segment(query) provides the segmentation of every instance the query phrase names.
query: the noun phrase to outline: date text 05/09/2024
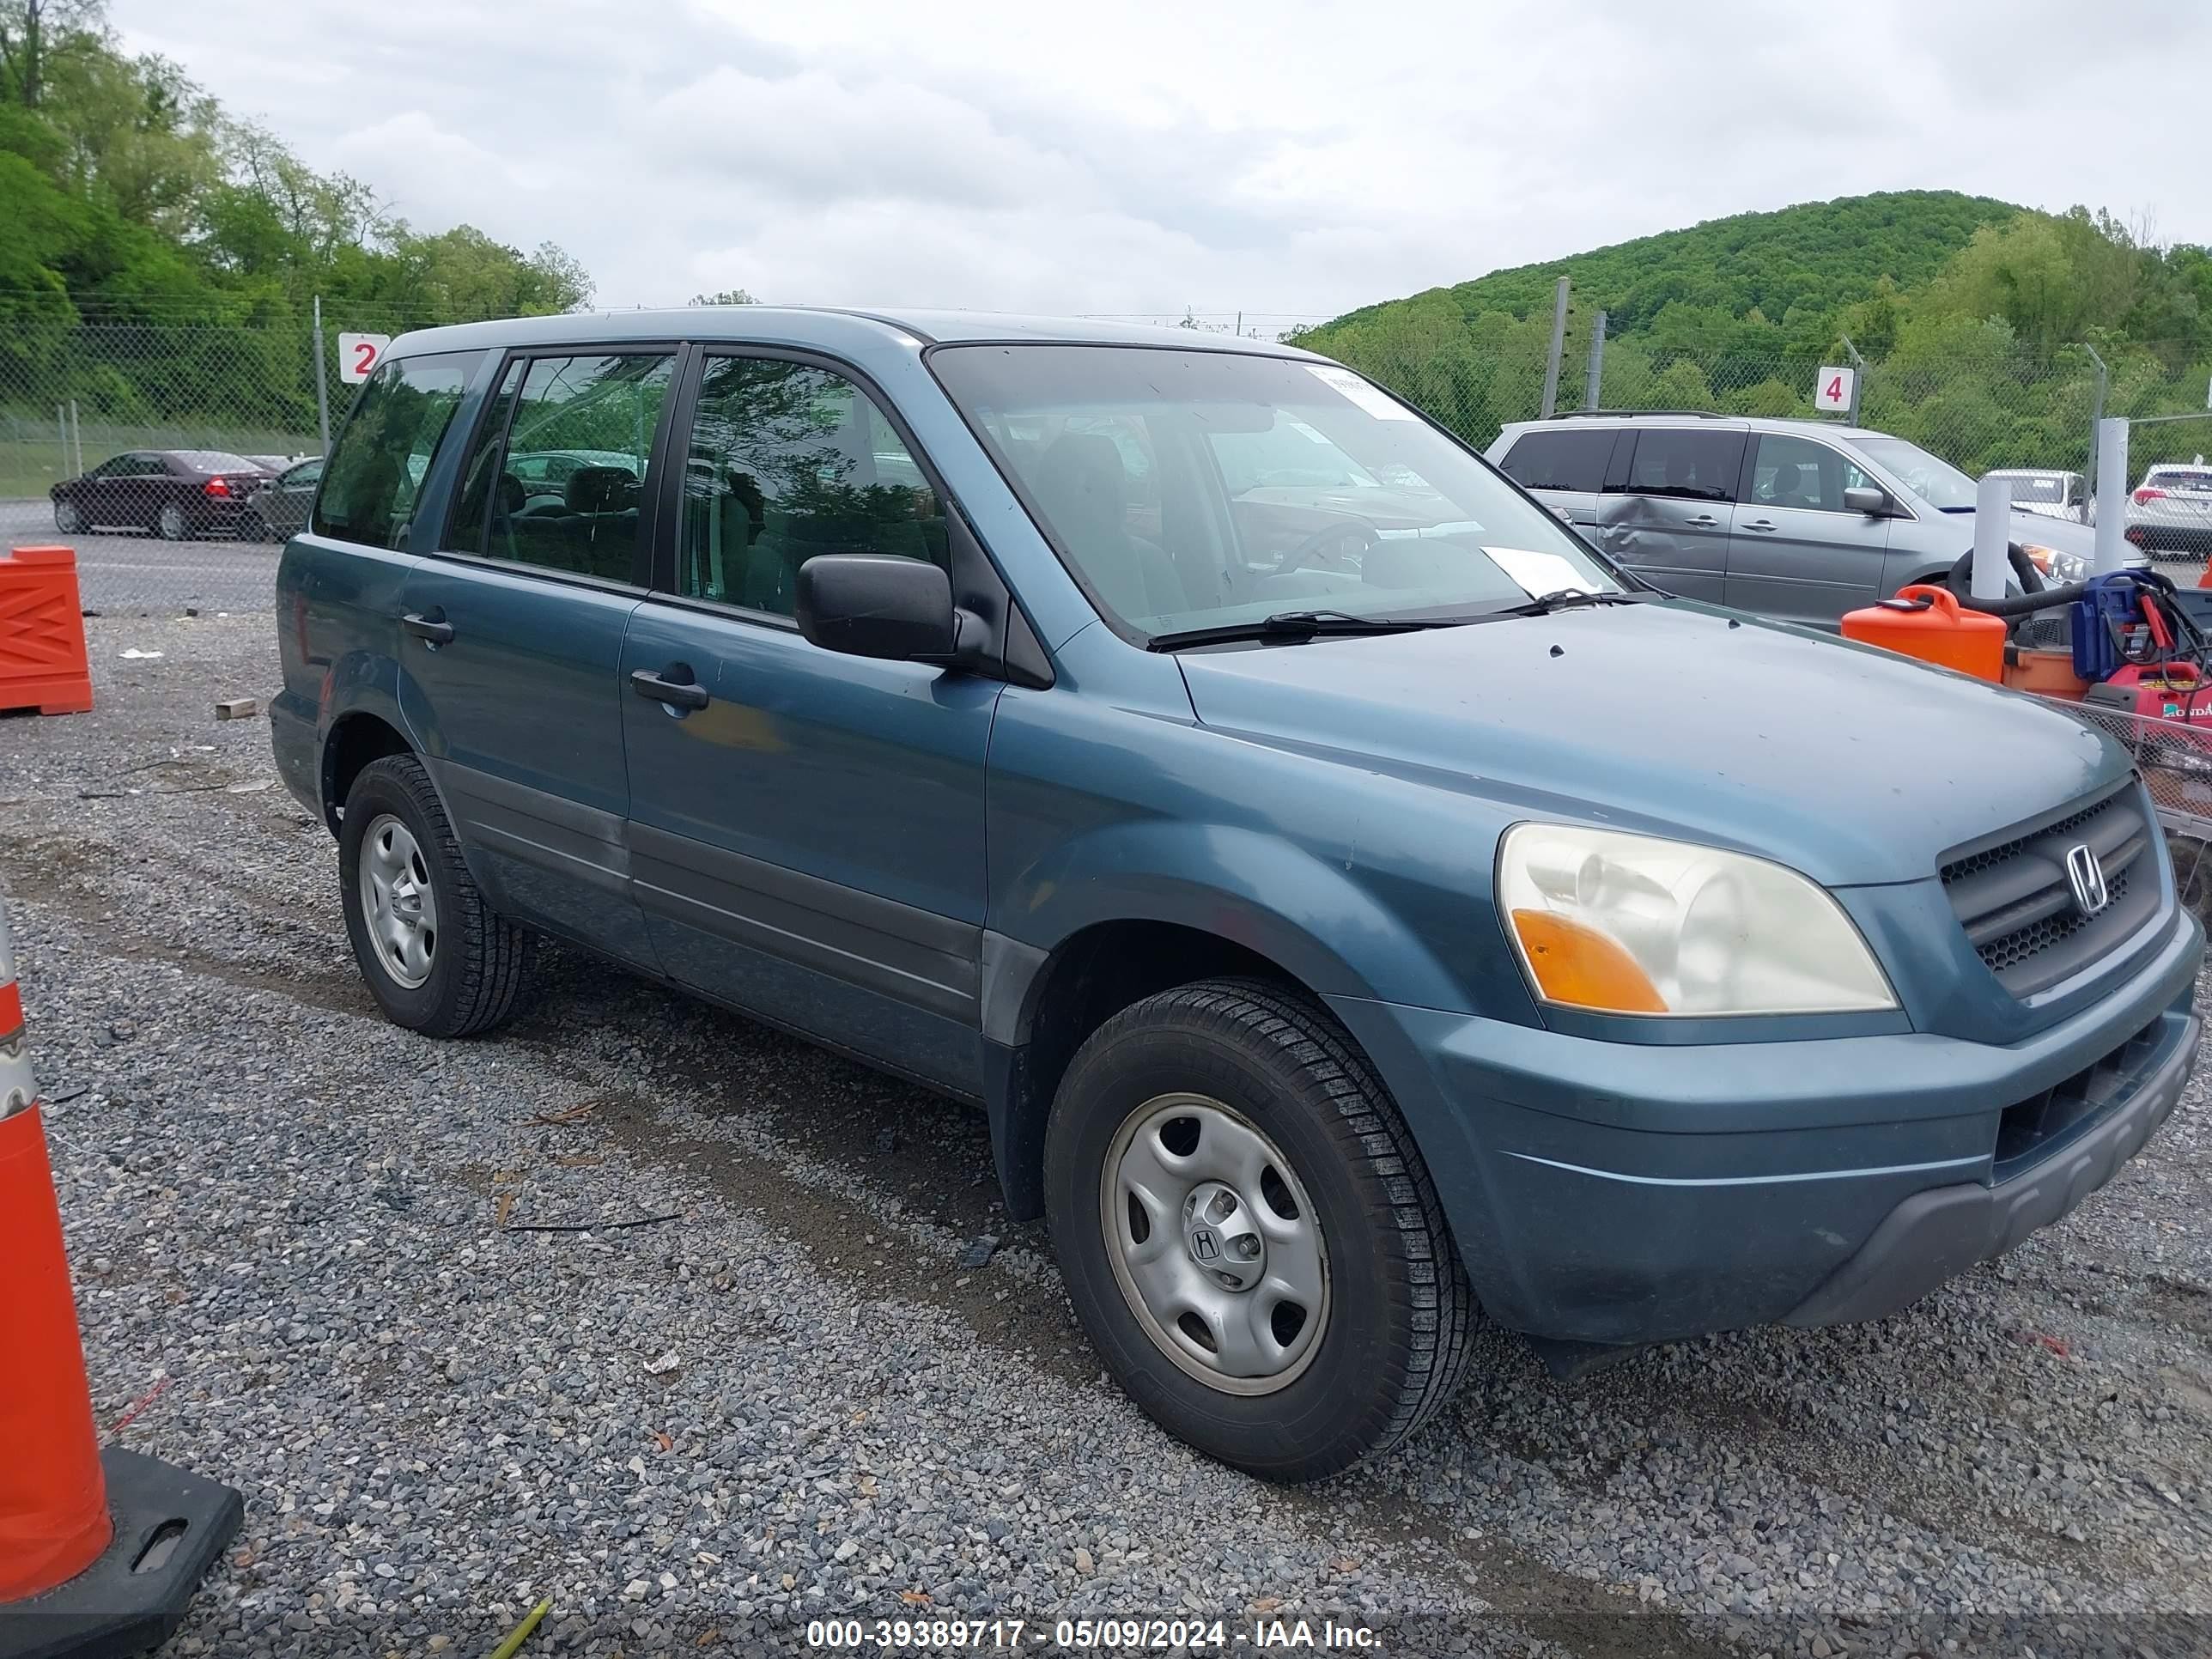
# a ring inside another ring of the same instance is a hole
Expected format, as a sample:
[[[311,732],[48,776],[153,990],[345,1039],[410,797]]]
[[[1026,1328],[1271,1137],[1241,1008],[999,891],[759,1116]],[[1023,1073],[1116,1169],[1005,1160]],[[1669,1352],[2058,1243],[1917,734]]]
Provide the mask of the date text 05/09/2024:
[[[1016,1619],[968,1620],[941,1617],[930,1619],[835,1619],[811,1620],[806,1627],[807,1645],[818,1650],[875,1651],[969,1650],[1042,1652],[1246,1651],[1380,1651],[1381,1634],[1366,1626],[1324,1619],[1259,1619],[1239,1623],[1219,1620],[1121,1618],[1060,1620],[1049,1625]]]

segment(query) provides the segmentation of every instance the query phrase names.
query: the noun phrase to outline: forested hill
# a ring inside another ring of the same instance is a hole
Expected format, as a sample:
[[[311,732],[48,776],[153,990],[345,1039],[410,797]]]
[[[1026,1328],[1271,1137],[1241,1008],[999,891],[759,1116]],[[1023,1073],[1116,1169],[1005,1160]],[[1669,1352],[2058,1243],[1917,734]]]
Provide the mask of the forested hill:
[[[2023,210],[1993,198],[1936,191],[1885,192],[1724,217],[1547,262],[1505,269],[1442,290],[1469,319],[1489,311],[1522,319],[1550,312],[1557,277],[1571,278],[1577,307],[1607,311],[1609,335],[1645,332],[1669,306],[1718,310],[1735,319],[1757,310],[1769,323],[1780,324],[1793,312],[1826,318],[1874,294],[1883,277],[1901,289],[1925,283],[1984,225],[2002,225]],[[1383,307],[1369,307],[1337,320],[1341,324],[1370,317]]]
[[[1863,421],[1917,440],[1969,471],[1997,465],[2083,465],[2097,412],[2137,416],[2203,410],[2212,368],[2212,253],[2201,246],[2160,245],[2109,215],[2079,207],[2055,215],[1952,191],[1876,194],[1728,217],[1364,307],[1294,337],[1395,389],[1480,446],[1504,423],[1540,413],[1555,279],[1564,273],[1574,285],[1558,404],[1581,407],[1595,315],[1607,313],[1600,404],[1771,416],[1808,415],[1818,367],[1861,362]],[[2212,445],[2212,428],[2182,423],[2144,433],[2181,459]]]

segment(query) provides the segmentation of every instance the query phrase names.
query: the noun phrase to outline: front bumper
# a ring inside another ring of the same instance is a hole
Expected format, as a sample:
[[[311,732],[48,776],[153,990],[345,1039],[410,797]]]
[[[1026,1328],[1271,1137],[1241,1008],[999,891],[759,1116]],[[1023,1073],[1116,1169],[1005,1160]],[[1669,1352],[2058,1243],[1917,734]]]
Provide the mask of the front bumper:
[[[2009,1251],[2033,1232],[2060,1219],[2112,1179],[2173,1111],[2190,1075],[2201,1038],[2201,1022],[2193,1015],[2173,1014],[2172,1041],[2154,1041],[2154,1053],[2163,1053],[2133,1078],[2129,1091],[2058,1149],[1998,1185],[1962,1183],[1926,1190],[1900,1202],[1853,1255],[1784,1321],[1796,1326],[1820,1326],[1880,1318],[1904,1308],[1966,1268]]]
[[[2062,1216],[2112,1175],[2174,1109],[2202,1035],[2191,1000],[2204,935],[2186,912],[2129,980],[2077,1014],[2020,1042],[2002,1047],[1924,1033],[1679,1047],[1603,1042],[1474,1017],[1350,999],[1330,1000],[1390,1085],[1431,1167],[1475,1291],[1492,1317],[1544,1338],[1609,1345],[1647,1343],[1765,1323],[1821,1324],[1885,1316]],[[2094,1101],[2030,1153],[1998,1161],[2009,1110],[2094,1073]]]

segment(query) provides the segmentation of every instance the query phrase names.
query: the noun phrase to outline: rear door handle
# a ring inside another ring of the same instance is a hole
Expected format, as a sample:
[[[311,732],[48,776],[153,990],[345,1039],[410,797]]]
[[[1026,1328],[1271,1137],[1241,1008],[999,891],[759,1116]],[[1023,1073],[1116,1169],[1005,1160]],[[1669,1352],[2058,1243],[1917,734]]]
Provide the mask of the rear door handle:
[[[401,619],[401,625],[407,632],[433,646],[450,643],[455,637],[454,627],[445,620],[441,609],[434,608],[429,614],[405,614]]]
[[[1773,521],[1764,520],[1746,521],[1741,527],[1748,530],[1770,532],[1776,531],[1778,527]]]
[[[1685,521],[1690,527],[1716,527],[1720,522],[1719,519],[1709,514],[1701,514],[1690,518]]]
[[[631,672],[630,681],[633,691],[648,699],[669,706],[690,710],[704,709],[712,699],[703,686],[687,681],[677,681],[663,678],[648,670],[641,669]]]

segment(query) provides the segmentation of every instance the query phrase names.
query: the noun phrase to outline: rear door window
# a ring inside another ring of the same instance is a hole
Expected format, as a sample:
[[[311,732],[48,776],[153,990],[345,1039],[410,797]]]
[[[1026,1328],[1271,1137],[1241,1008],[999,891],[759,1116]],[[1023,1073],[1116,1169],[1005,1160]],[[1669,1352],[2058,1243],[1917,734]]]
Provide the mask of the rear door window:
[[[482,354],[470,351],[388,361],[373,374],[330,458],[326,478],[315,504],[312,527],[317,534],[380,549],[401,549],[411,524],[421,483],[460,401],[471,369]]]
[[[1500,464],[1502,471],[1525,488],[1595,494],[1601,490],[1616,433],[1607,428],[1534,431],[1522,434]]]
[[[1649,427],[1638,432],[1626,488],[1627,493],[1659,497],[1710,501],[1733,501],[1747,439],[1743,431]]]
[[[653,351],[538,357],[510,364],[481,428],[467,465],[447,545],[456,550],[548,570],[626,584],[638,578],[641,513],[653,443],[672,379],[673,353]]]

